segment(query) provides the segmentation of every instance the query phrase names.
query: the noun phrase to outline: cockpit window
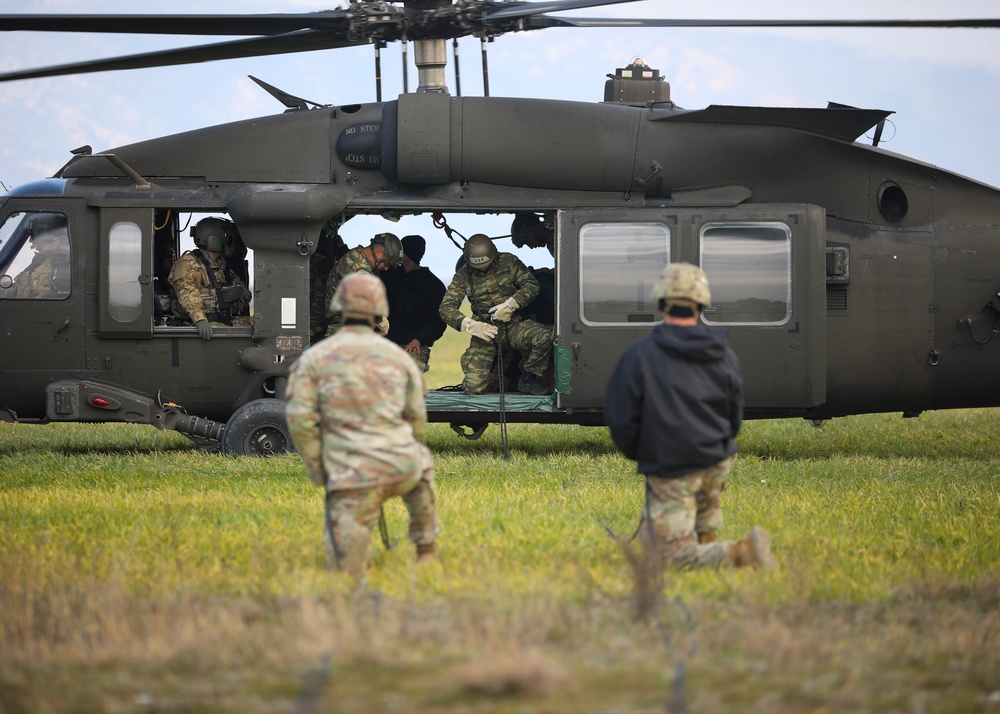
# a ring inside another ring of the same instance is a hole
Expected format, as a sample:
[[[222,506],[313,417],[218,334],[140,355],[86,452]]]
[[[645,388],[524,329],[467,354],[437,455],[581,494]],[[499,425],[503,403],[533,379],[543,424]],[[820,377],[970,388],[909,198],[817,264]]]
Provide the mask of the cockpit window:
[[[68,297],[71,289],[71,276],[70,245],[68,219],[65,214],[53,212],[12,213],[0,228],[0,298],[11,299],[41,299],[56,300]]]

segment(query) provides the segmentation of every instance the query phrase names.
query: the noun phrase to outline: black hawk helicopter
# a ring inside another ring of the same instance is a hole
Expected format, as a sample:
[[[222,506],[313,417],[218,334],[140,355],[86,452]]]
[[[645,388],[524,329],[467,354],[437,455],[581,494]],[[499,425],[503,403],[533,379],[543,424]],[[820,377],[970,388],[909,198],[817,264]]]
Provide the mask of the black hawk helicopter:
[[[622,20],[570,17],[551,13],[622,3],[608,0],[537,2],[410,0],[403,2],[351,2],[346,8],[310,13],[249,15],[0,15],[0,30],[241,36],[233,41],[2,74],[0,82],[355,46],[413,42],[418,91],[368,104],[319,105],[259,82],[287,111],[94,152],[82,146],[53,177],[13,188],[0,202],[0,421],[126,421],[173,429],[230,454],[268,454],[290,449],[281,397],[289,367],[310,342],[309,266],[325,224],[368,216],[496,214],[532,214],[551,230],[556,273],[554,394],[540,397],[430,393],[429,418],[476,427],[498,420],[600,424],[606,378],[624,347],[645,334],[658,319],[649,292],[665,263],[682,260],[700,264],[709,274],[716,303],[704,319],[727,330],[745,369],[748,418],[801,417],[815,421],[852,414],[1000,405],[1000,376],[996,371],[1000,191],[879,147],[888,112],[832,104],[822,109],[720,106],[680,109],[657,69],[637,61],[609,75],[602,103],[451,95],[445,78],[449,40],[476,36],[485,45],[506,33],[562,27],[621,27]],[[164,316],[162,253],[178,250],[188,219],[202,215],[225,215],[234,226],[226,249],[253,288],[253,315],[247,326],[218,328],[210,342]],[[633,27],[998,27],[999,20],[826,21],[649,19],[628,21]],[[32,227],[57,222],[65,251],[44,295],[18,294],[18,276],[32,259]]]

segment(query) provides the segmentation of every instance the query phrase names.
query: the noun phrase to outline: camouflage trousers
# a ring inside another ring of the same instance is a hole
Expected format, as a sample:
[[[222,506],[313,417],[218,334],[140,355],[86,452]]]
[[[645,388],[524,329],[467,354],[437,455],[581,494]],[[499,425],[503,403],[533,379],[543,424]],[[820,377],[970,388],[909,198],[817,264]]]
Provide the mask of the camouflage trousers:
[[[677,478],[668,478],[646,475],[646,503],[637,534],[647,548],[655,548],[665,565],[678,568],[717,567],[728,563],[728,542],[699,543],[698,534],[717,531],[723,523],[720,499],[735,458],[730,457],[709,468]]]
[[[529,372],[547,381],[552,372],[552,334],[545,326],[530,320],[519,320],[499,325],[495,340],[487,341],[473,336],[460,361],[464,375],[463,388],[466,393],[477,394],[498,390],[498,380],[495,368],[498,343],[504,351],[515,350],[522,354],[521,372]]]
[[[434,543],[439,532],[433,484],[433,466],[402,481],[368,488],[335,490],[326,492],[326,526],[324,539],[330,562],[359,578],[371,564],[371,545],[372,531],[385,501],[394,496],[401,496],[409,513],[409,541],[419,545]]]
[[[431,349],[425,345],[421,345],[419,354],[408,353],[414,361],[423,372],[427,372],[429,369],[429,364]]]

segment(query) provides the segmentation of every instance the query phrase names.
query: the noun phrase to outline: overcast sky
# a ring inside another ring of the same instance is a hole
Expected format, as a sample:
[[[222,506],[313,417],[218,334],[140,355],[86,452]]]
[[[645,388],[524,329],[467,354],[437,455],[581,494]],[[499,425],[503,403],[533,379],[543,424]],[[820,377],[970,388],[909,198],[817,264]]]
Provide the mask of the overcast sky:
[[[502,36],[489,46],[490,94],[600,102],[606,74],[640,56],[670,81],[673,100],[691,110],[714,104],[823,107],[828,101],[894,111],[882,147],[1000,187],[1000,30],[666,29],[554,29]],[[70,158],[69,150],[88,143],[98,150],[210,125],[281,112],[283,107],[247,78],[250,73],[294,95],[320,103],[345,104],[375,101],[373,52],[367,47],[173,67],[101,73],[0,84],[0,181],[7,188],[51,175]],[[697,3],[648,0],[566,13],[587,17],[825,18],[829,19],[983,17],[1000,16],[1000,3],[987,1],[849,0],[811,2],[702,0]],[[231,39],[5,32],[0,43],[0,72]],[[185,0],[99,0],[83,3],[73,0],[0,0],[0,13],[226,13],[306,12],[337,7],[331,0],[214,0],[210,3]],[[389,229],[401,235],[418,231],[430,239],[426,263],[448,282],[458,253],[424,215]],[[462,94],[482,94],[478,39],[461,41]],[[383,50],[383,99],[393,99],[403,89],[399,47]],[[455,217],[452,222],[466,235],[481,230],[497,236],[509,232],[509,222]],[[353,220],[343,230],[349,246],[367,242],[371,228]],[[529,265],[552,264],[543,250],[521,253]],[[416,88],[416,71],[410,69],[410,90]],[[453,67],[449,66],[448,81],[454,91]]]

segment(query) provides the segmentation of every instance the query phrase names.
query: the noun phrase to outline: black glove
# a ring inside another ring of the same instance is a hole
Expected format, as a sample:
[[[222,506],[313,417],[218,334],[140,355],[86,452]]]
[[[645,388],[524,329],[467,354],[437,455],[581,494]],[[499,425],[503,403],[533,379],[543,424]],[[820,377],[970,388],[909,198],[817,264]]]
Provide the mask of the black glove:
[[[223,300],[227,303],[233,303],[238,301],[244,296],[244,287],[241,285],[232,285],[228,286],[225,286],[219,289]]]
[[[195,327],[197,328],[199,335],[203,340],[210,340],[213,335],[213,330],[211,325],[207,319],[201,319],[195,323]]]

